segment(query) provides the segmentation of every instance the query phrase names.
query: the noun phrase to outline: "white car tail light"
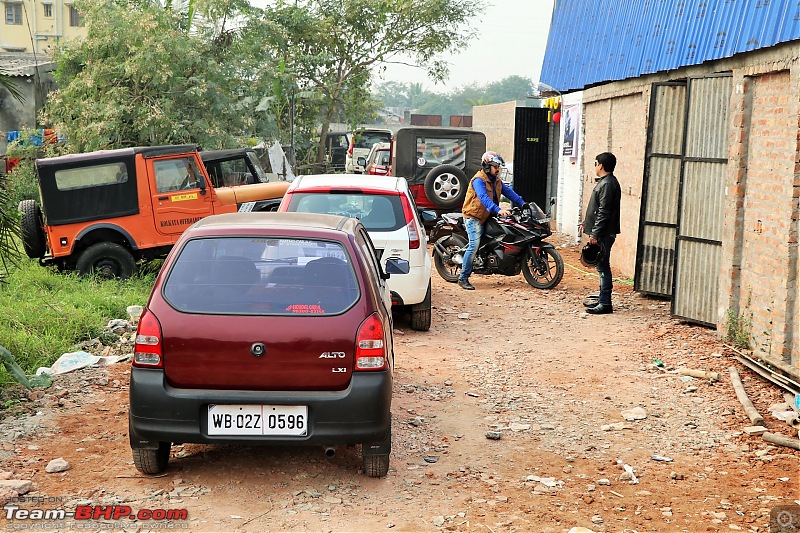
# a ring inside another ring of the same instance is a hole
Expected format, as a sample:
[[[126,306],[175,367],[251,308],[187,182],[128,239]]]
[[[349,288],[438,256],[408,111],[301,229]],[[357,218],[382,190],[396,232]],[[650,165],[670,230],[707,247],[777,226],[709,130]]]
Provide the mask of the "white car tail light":
[[[355,366],[355,371],[369,371],[384,370],[388,368],[383,326],[377,313],[373,313],[363,322],[359,328],[356,341]]]
[[[416,249],[420,248],[421,244],[420,228],[418,226],[410,203],[407,197],[404,194],[400,196],[409,236],[409,249]]]
[[[160,323],[154,314],[146,309],[140,319],[135,340],[134,355],[132,365],[136,367],[163,367],[163,359],[161,337],[162,336]]]

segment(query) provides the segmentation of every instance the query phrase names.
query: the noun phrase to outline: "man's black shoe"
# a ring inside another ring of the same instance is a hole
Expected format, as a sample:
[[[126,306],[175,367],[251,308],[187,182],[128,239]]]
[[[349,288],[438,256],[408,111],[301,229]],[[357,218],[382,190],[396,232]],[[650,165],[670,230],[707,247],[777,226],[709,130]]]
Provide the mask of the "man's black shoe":
[[[585,301],[584,300],[583,305],[588,308],[589,308],[597,306],[599,304],[599,300],[595,299],[589,299]]]
[[[462,288],[468,290],[475,290],[475,287],[467,280],[463,280],[459,279],[458,281],[458,285]]]
[[[589,314],[609,314],[613,313],[613,308],[611,304],[606,304],[598,303],[596,306],[587,308],[586,311]]]

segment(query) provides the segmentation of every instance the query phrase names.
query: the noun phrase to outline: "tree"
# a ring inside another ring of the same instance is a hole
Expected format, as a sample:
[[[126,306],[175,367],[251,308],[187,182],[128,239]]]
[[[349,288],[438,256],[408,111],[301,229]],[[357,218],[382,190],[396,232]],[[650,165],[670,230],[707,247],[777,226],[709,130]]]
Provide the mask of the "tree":
[[[14,214],[15,206],[11,205],[7,182],[3,168],[0,172],[0,280],[19,256],[19,252],[15,238],[19,233],[18,221]],[[5,69],[0,66],[0,86],[8,91],[12,97],[23,103],[24,98],[15,85],[14,81]]]
[[[393,61],[401,55],[409,57],[417,64],[423,66],[434,80],[443,80],[448,73],[446,64],[435,59],[438,54],[454,49],[466,41],[466,35],[458,32],[482,7],[480,0],[436,0],[421,2],[414,0],[308,0],[297,2],[279,0],[274,10],[265,10],[265,20],[271,28],[270,39],[274,57],[282,59],[296,76],[296,83],[301,90],[312,91],[318,95],[319,119],[322,125],[317,150],[317,162],[324,160],[324,139],[331,122],[338,114],[351,124],[359,123],[375,111],[369,91],[372,66]]]
[[[190,18],[194,12],[184,13],[148,2],[136,1],[115,3],[104,0],[82,0],[77,7],[85,17],[87,32],[86,38],[69,44],[61,50],[56,78],[60,88],[52,94],[46,108],[45,119],[66,134],[73,152],[128,146],[191,143],[211,148],[235,145],[240,137],[252,135],[254,123],[252,117],[254,82],[259,64],[252,58],[241,58],[241,52],[249,48],[241,42],[240,28],[255,11],[244,1],[205,0],[190,3],[192,9],[196,6],[198,16],[193,25]]]

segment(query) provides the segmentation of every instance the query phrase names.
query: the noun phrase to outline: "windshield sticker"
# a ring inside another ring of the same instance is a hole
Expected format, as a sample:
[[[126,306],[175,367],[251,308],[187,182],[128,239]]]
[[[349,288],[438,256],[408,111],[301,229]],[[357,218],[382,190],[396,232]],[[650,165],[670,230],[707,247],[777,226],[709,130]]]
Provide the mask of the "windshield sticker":
[[[186,201],[191,200],[195,200],[199,197],[197,193],[190,193],[188,194],[182,194],[171,196],[171,201],[174,202]]]
[[[296,314],[325,314],[325,311],[321,307],[321,305],[317,304],[308,305],[306,304],[295,304],[289,305],[286,309],[286,311]]]

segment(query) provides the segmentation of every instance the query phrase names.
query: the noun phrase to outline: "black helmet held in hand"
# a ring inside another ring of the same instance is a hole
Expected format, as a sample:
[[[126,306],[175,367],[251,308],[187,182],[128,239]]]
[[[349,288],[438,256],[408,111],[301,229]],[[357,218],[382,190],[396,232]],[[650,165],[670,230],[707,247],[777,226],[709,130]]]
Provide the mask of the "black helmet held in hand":
[[[582,248],[580,256],[580,262],[587,267],[596,267],[606,255],[606,251],[605,246],[599,242],[596,244],[592,244],[588,243]]]

